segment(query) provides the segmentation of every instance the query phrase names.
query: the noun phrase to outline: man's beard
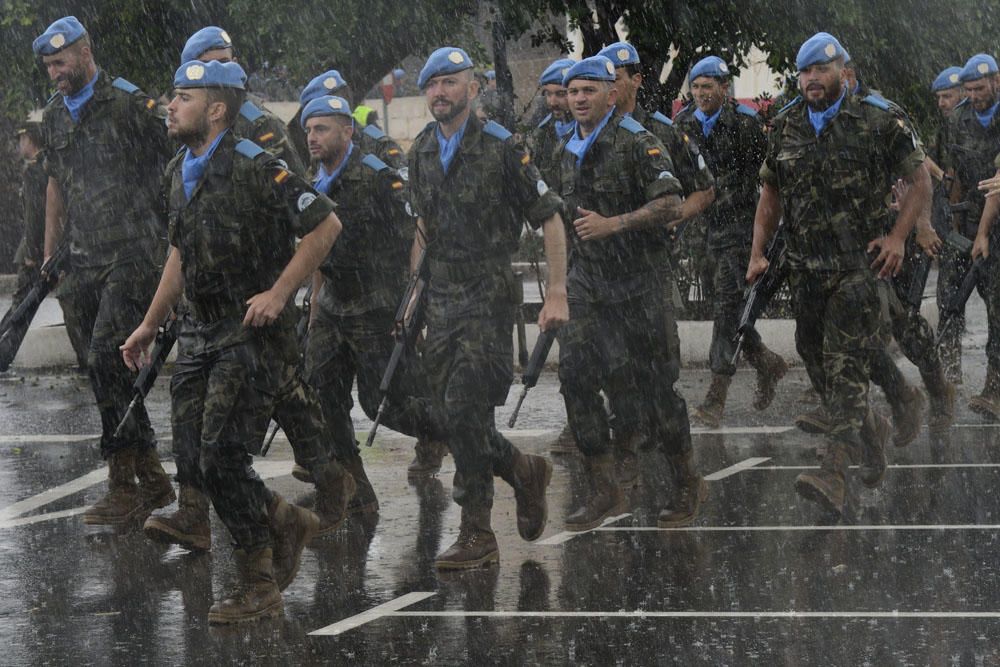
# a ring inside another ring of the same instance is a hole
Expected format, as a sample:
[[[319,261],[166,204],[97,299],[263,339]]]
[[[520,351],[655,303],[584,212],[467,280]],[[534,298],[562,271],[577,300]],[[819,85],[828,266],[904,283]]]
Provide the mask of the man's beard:
[[[71,92],[68,95],[77,95],[89,82],[86,69],[82,64],[81,66],[67,74],[64,80],[69,83]]]
[[[207,117],[203,116],[195,126],[190,128],[179,128],[173,131],[173,138],[190,147],[195,147],[203,145],[207,139],[210,131],[210,125]]]
[[[447,123],[459,116],[468,106],[468,97],[462,100],[453,104],[447,112],[440,113],[431,112],[436,121],[440,123]]]
[[[844,85],[838,82],[833,88],[824,88],[824,94],[822,98],[818,100],[808,102],[808,106],[815,111],[825,111],[836,102],[844,91]]]

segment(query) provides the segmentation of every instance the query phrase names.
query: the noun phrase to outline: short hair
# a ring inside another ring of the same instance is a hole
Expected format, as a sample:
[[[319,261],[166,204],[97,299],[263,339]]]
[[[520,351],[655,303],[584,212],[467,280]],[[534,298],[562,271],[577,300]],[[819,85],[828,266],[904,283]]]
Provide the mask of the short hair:
[[[233,125],[246,98],[246,94],[245,90],[235,88],[223,87],[209,87],[205,89],[207,94],[207,100],[209,104],[220,102],[226,105],[225,123],[229,126]]]
[[[627,64],[623,66],[628,76],[631,77],[637,74],[641,74],[640,65],[638,64]]]

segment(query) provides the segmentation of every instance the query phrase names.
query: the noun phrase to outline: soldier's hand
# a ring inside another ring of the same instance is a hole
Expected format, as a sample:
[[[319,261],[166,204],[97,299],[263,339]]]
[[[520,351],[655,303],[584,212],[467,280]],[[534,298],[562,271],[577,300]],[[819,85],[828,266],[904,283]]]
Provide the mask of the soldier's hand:
[[[252,296],[246,302],[248,309],[243,321],[244,326],[260,327],[269,325],[275,322],[285,307],[287,299],[272,289]]]
[[[989,257],[989,241],[987,236],[977,234],[971,252],[972,259],[975,260],[981,257],[985,259]]]
[[[943,241],[932,227],[928,226],[918,225],[916,232],[916,241],[920,248],[929,256],[933,258],[940,252],[943,245]]]
[[[870,254],[878,250],[878,255],[872,263],[870,268],[879,270],[878,278],[888,278],[897,275],[901,269],[905,251],[905,246],[903,241],[891,235],[887,235],[873,240],[868,244],[868,250]]]
[[[768,260],[762,255],[758,256],[751,256],[747,271],[746,278],[747,283],[752,285],[765,273],[769,266]]]
[[[142,323],[128,338],[120,348],[125,365],[132,371],[137,371],[151,363],[149,349],[155,339],[158,327]]]
[[[566,289],[562,288],[558,288],[550,287],[545,296],[545,301],[538,317],[538,324],[541,331],[547,331],[551,329],[557,329],[569,320],[569,313]]]
[[[988,179],[983,180],[979,182],[978,187],[979,190],[984,192],[987,198],[998,196],[1000,196],[1000,171],[998,174]]]
[[[581,216],[573,221],[574,228],[578,236],[583,240],[595,240],[608,237],[614,234],[620,230],[620,224],[613,218],[606,218],[595,212],[578,207],[577,212]]]

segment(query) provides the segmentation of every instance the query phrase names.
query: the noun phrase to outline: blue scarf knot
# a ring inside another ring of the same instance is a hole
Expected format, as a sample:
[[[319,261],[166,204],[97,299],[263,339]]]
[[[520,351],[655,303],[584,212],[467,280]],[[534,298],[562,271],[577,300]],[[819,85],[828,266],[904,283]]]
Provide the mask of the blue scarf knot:
[[[327,173],[325,168],[321,163],[319,170],[314,179],[313,184],[316,190],[325,194],[329,194],[329,190],[338,179],[346,167],[354,149],[354,145],[352,141],[348,146],[346,153],[338,166],[332,172]]]
[[[594,130],[585,138],[580,138],[580,130],[579,126],[576,127],[571,137],[566,144],[566,150],[572,153],[576,156],[576,166],[579,167],[590,148],[614,114],[615,107],[612,107],[603,118]]]
[[[66,107],[75,123],[79,122],[79,117],[84,106],[92,99],[95,85],[99,75],[98,71],[91,80],[79,91],[71,95],[64,95],[63,100]]]
[[[228,129],[218,135],[207,150],[200,156],[194,156],[190,148],[187,149],[182,165],[182,181],[186,197],[189,202],[197,185],[203,176],[209,161],[222,139],[228,131]]]

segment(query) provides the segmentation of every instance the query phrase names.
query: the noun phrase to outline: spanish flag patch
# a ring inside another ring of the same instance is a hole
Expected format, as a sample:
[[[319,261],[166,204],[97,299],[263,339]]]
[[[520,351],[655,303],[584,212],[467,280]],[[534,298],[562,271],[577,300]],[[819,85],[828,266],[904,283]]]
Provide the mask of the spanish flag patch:
[[[282,184],[288,178],[289,174],[288,170],[280,169],[273,179],[276,184]]]
[[[661,155],[661,151],[657,148],[651,148],[646,151],[648,155],[653,157],[657,157]]]
[[[400,190],[404,187],[402,181],[393,181],[391,186],[393,190]]]
[[[275,136],[273,132],[269,132],[261,136],[257,139],[261,142],[265,142],[269,141],[275,137],[273,136]]]
[[[152,110],[155,108],[156,104],[155,100],[151,99],[147,99],[146,106],[148,110]]]
[[[394,148],[390,148],[387,152],[388,155],[393,156],[399,155],[401,151],[398,149]]]
[[[521,161],[521,165],[525,165],[529,164],[530,160],[530,156],[527,152],[522,156]]]

